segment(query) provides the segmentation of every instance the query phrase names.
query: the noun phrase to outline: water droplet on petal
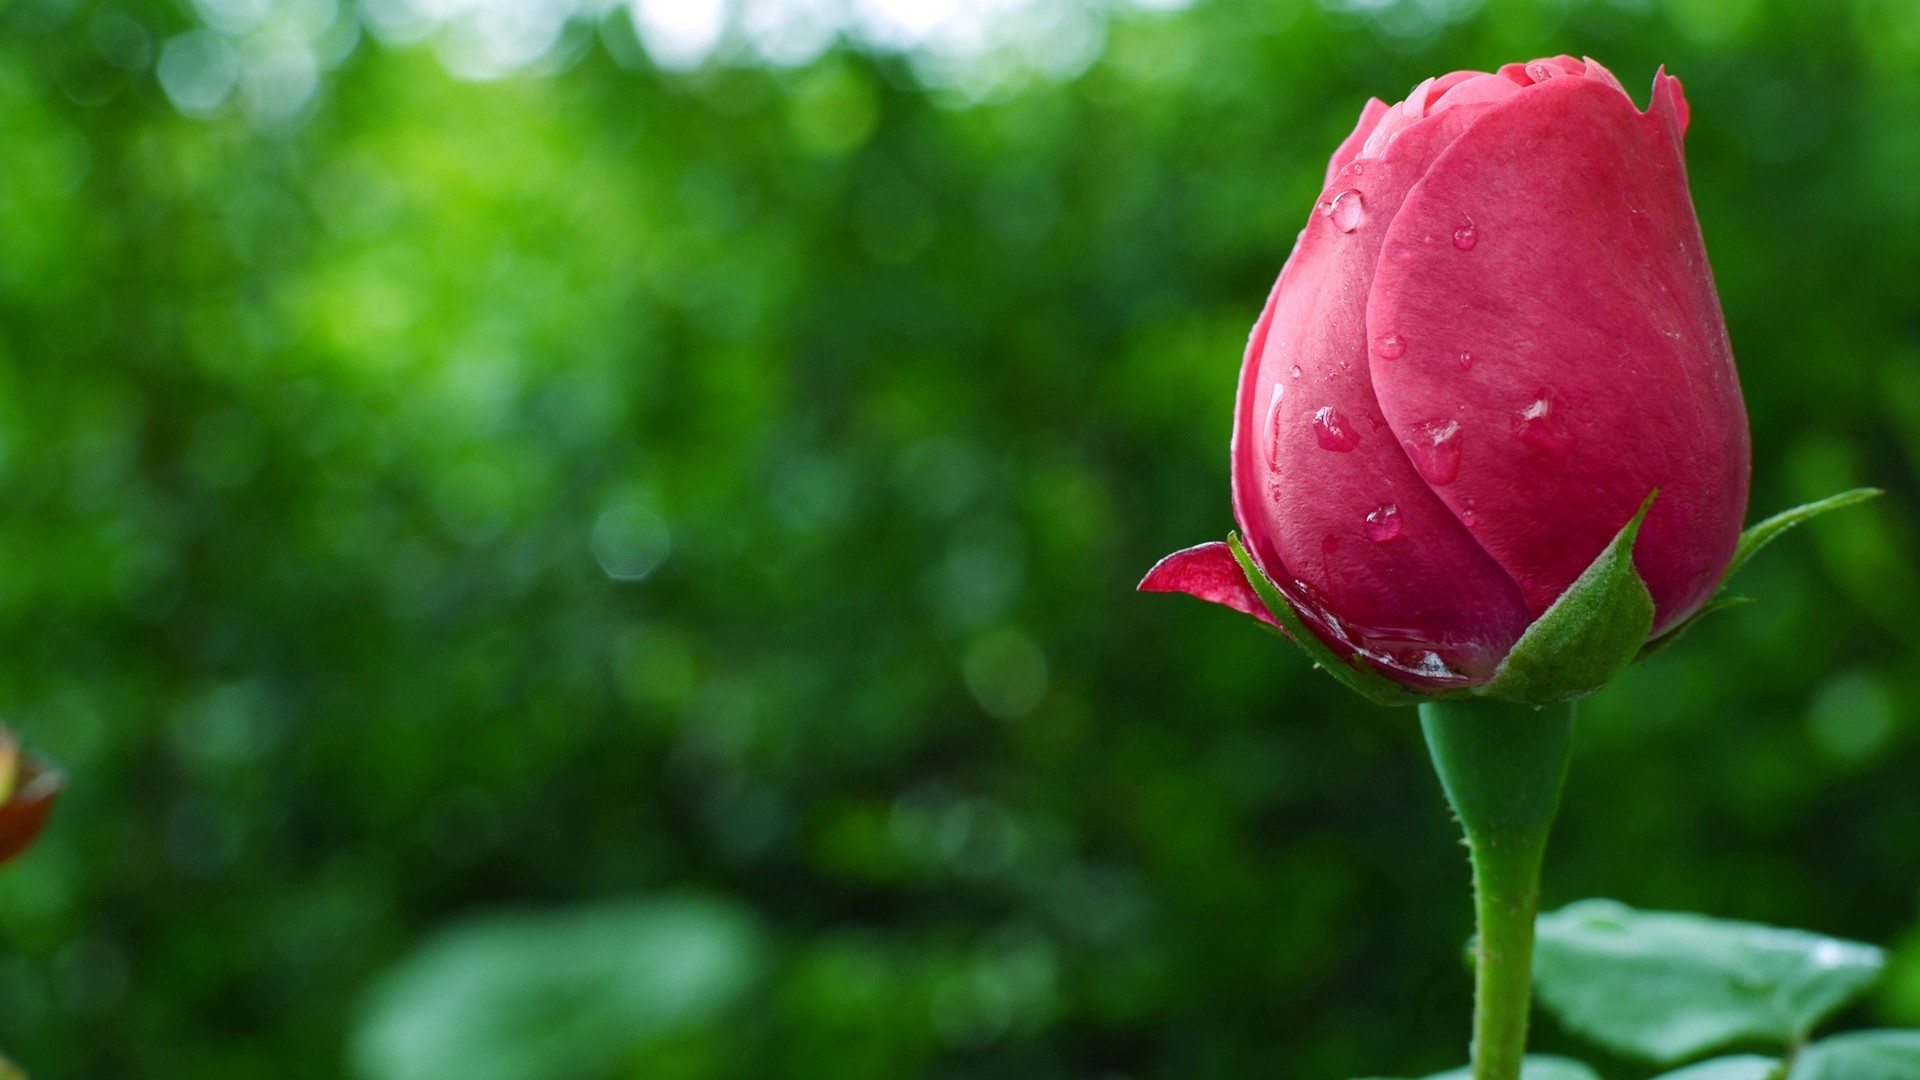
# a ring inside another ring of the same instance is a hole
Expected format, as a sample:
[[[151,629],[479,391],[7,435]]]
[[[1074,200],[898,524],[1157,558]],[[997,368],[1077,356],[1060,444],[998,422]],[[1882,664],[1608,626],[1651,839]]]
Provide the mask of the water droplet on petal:
[[[1459,353],[1459,364],[1463,370],[1470,370],[1473,364],[1473,357],[1469,351],[1464,350]]]
[[[1471,529],[1476,525],[1476,512],[1474,508],[1472,500],[1468,499],[1465,503],[1464,507],[1461,513],[1461,520],[1465,526]]]
[[[1448,419],[1428,421],[1414,426],[1410,437],[1403,440],[1402,444],[1419,473],[1431,484],[1444,485],[1452,482],[1458,475],[1461,453],[1459,437],[1460,427],[1457,421]]]
[[[1478,241],[1477,232],[1474,223],[1470,222],[1457,228],[1453,231],[1452,238],[1453,244],[1458,250],[1469,251],[1475,247]]]
[[[1337,452],[1349,452],[1359,444],[1359,436],[1339,413],[1331,406],[1325,406],[1316,411],[1312,419],[1312,425],[1318,442],[1322,449]]]
[[[1297,365],[1292,365],[1289,370],[1289,376],[1294,379],[1299,379],[1302,374],[1302,369]]]
[[[1564,459],[1572,448],[1573,436],[1563,422],[1563,418],[1550,395],[1543,394],[1513,416],[1512,429],[1516,438],[1524,444],[1545,454],[1555,461]]]
[[[1365,530],[1369,539],[1376,543],[1388,542],[1399,536],[1402,530],[1402,522],[1396,505],[1384,504],[1371,511],[1365,518]]]
[[[1407,347],[1405,340],[1397,334],[1387,334],[1377,341],[1374,348],[1375,354],[1384,359],[1391,360],[1397,359],[1405,354]]]
[[[1348,189],[1335,196],[1328,208],[1327,213],[1334,226],[1343,233],[1352,233],[1365,222],[1366,213],[1361,193],[1356,189]]]
[[[1272,393],[1266,419],[1268,447],[1267,452],[1267,461],[1270,468],[1276,470],[1280,468],[1281,432],[1282,417],[1279,409],[1283,396],[1283,387],[1277,383],[1272,386]]]

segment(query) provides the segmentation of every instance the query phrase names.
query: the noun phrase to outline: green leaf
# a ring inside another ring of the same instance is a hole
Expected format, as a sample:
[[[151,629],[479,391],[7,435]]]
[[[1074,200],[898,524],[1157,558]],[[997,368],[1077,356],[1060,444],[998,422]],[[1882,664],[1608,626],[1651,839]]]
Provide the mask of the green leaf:
[[[1781,1060],[1754,1055],[1739,1055],[1714,1059],[1660,1075],[1652,1080],[1771,1080],[1781,1068]]]
[[[1422,696],[1390,680],[1369,668],[1350,662],[1332,650],[1309,629],[1299,614],[1255,563],[1236,534],[1229,534],[1228,541],[1230,548],[1250,584],[1274,618],[1284,627],[1290,640],[1300,647],[1316,666],[1325,670],[1350,689],[1375,703],[1390,706],[1417,704]]]
[[[573,1080],[609,1076],[630,1064],[633,1053],[649,1039],[707,1021],[740,997],[760,975],[765,942],[753,918],[735,905],[696,898],[620,902],[553,913],[495,915],[463,923],[431,940],[378,980],[369,996],[350,1048],[356,1075],[364,1080]]]
[[[1796,1059],[1786,1080],[1920,1080],[1920,1031],[1875,1030],[1835,1036],[1807,1046]]]
[[[1598,1074],[1588,1066],[1578,1061],[1566,1058],[1546,1055],[1529,1055],[1523,1061],[1522,1080],[1600,1080]],[[1424,1080],[1471,1080],[1471,1067],[1462,1067],[1425,1077]]]
[[[1526,631],[1480,692],[1484,695],[1538,706],[1575,699],[1603,687],[1630,665],[1645,642],[1654,616],[1653,599],[1631,563],[1637,533],[1657,492],[1649,495],[1638,511],[1594,561]]]
[[[1742,1040],[1783,1048],[1803,1040],[1817,1023],[1869,987],[1885,965],[1884,952],[1868,945],[1750,923],[1715,920],[1691,914],[1640,912],[1612,901],[1592,900],[1574,904],[1539,919],[1535,961],[1536,988],[1541,1001],[1570,1029],[1619,1052],[1668,1065]]]
[[[1880,488],[1857,488],[1787,510],[1766,519],[1745,530],[1739,538],[1734,555],[1724,578],[1729,579],[1750,559],[1762,549],[1790,529],[1815,517],[1834,510],[1866,501],[1885,493]]]

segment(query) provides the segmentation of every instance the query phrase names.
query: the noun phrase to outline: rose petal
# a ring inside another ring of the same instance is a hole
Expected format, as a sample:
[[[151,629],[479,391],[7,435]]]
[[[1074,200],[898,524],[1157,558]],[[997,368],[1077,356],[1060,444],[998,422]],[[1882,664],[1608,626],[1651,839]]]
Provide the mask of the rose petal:
[[[1521,63],[1510,63],[1502,66],[1497,73],[1523,87],[1533,85],[1563,76],[1580,76],[1585,74],[1585,64],[1580,60],[1563,54],[1555,57],[1538,59]],[[1545,78],[1535,77],[1544,74]]]
[[[1185,593],[1254,616],[1271,625],[1279,626],[1248,581],[1227,542],[1211,542],[1175,552],[1161,559],[1137,586],[1138,591]]]
[[[1404,113],[1416,119],[1425,115],[1430,92],[1436,81],[1432,76],[1417,84],[1402,102]]]
[[[1456,514],[1474,513],[1474,536],[1522,587],[1531,611],[1540,612],[1586,567],[1655,487],[1661,492],[1644,524],[1636,562],[1657,603],[1656,635],[1696,609],[1719,583],[1744,516],[1749,453],[1745,413],[1718,302],[1689,196],[1676,128],[1685,115],[1677,86],[1664,76],[1645,115],[1603,79],[1556,78],[1493,104],[1435,160],[1390,226],[1368,304],[1367,333],[1404,338],[1407,353],[1393,364],[1374,364],[1374,383],[1384,415],[1403,438],[1439,417],[1459,425],[1458,478],[1432,488]],[[1476,242],[1464,247],[1446,239],[1469,222]]]
[[[1478,75],[1452,87],[1430,107],[1428,113],[1432,115],[1455,106],[1495,101],[1518,93],[1522,88],[1509,79],[1496,75]]]
[[[1668,127],[1677,148],[1684,136],[1690,119],[1690,108],[1685,100],[1682,83],[1678,78],[1668,75],[1663,66],[1655,76],[1652,105],[1649,110]]]
[[[1420,118],[1416,115],[1409,116],[1403,102],[1390,106],[1369,134],[1358,155],[1359,159],[1377,159],[1383,156],[1387,145],[1402,131]]]
[[[1435,104],[1450,91],[1462,83],[1477,78],[1493,77],[1484,72],[1469,70],[1458,70],[1431,80],[1432,85],[1428,93],[1425,115],[1433,114]]]
[[[1368,136],[1388,110],[1387,104],[1377,98],[1370,98],[1364,107],[1355,128],[1340,145],[1330,159],[1325,184],[1330,185],[1337,174],[1356,158]]]
[[[1583,57],[1582,61],[1585,67],[1585,77],[1601,81],[1611,86],[1623,94],[1627,94],[1626,89],[1614,75],[1611,71],[1589,57]]]
[[[1526,607],[1520,591],[1416,473],[1378,408],[1370,382],[1365,303],[1386,228],[1407,191],[1483,106],[1455,108],[1409,127],[1380,161],[1347,182],[1336,183],[1311,218],[1250,343],[1236,406],[1233,464],[1235,511],[1250,550],[1320,636],[1335,648],[1401,657],[1416,642],[1439,643],[1440,660],[1471,677],[1487,676],[1527,624]],[[1332,200],[1350,190],[1359,212],[1344,217]],[[1371,361],[1375,370],[1403,361]]]

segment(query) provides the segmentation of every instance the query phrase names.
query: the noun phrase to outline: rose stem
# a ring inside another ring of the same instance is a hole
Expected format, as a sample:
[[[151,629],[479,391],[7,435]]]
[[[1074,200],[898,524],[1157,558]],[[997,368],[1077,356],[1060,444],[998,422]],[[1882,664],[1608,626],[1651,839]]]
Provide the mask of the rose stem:
[[[1539,709],[1482,699],[1428,702],[1419,706],[1422,728],[1446,797],[1463,829],[1470,855],[1476,911],[1475,1006],[1471,1055],[1473,1080],[1519,1080],[1525,1051],[1531,999],[1531,970],[1541,868],[1548,834],[1559,803],[1571,753],[1574,706],[1565,704]]]

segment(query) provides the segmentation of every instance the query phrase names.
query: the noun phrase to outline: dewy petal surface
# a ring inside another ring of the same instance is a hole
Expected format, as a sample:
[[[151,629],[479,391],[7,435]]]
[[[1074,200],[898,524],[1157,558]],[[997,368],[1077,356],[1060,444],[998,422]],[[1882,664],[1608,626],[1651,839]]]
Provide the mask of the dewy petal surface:
[[[1367,338],[1395,335],[1406,347],[1399,361],[1373,364],[1373,381],[1384,416],[1404,438],[1442,422],[1458,425],[1457,475],[1433,488],[1456,516],[1472,515],[1474,537],[1520,584],[1532,613],[1543,611],[1600,551],[1653,488],[1660,492],[1643,528],[1635,561],[1657,604],[1655,634],[1673,625],[1706,601],[1729,561],[1745,510],[1749,463],[1747,424],[1731,353],[1687,185],[1679,138],[1686,111],[1672,79],[1657,79],[1654,108],[1642,115],[1611,79],[1558,75],[1492,105],[1436,158],[1388,228],[1367,311]],[[1462,227],[1471,229],[1472,245],[1453,242]]]
[[[1438,673],[1440,681],[1485,678],[1529,621],[1520,590],[1416,472],[1375,399],[1369,371],[1406,362],[1370,356],[1376,349],[1392,355],[1394,343],[1369,340],[1365,305],[1384,236],[1407,192],[1483,106],[1463,106],[1405,128],[1383,158],[1350,161],[1324,192],[1251,340],[1239,388],[1232,455],[1235,511],[1252,554],[1328,644],[1348,653],[1361,652],[1405,682]]]

